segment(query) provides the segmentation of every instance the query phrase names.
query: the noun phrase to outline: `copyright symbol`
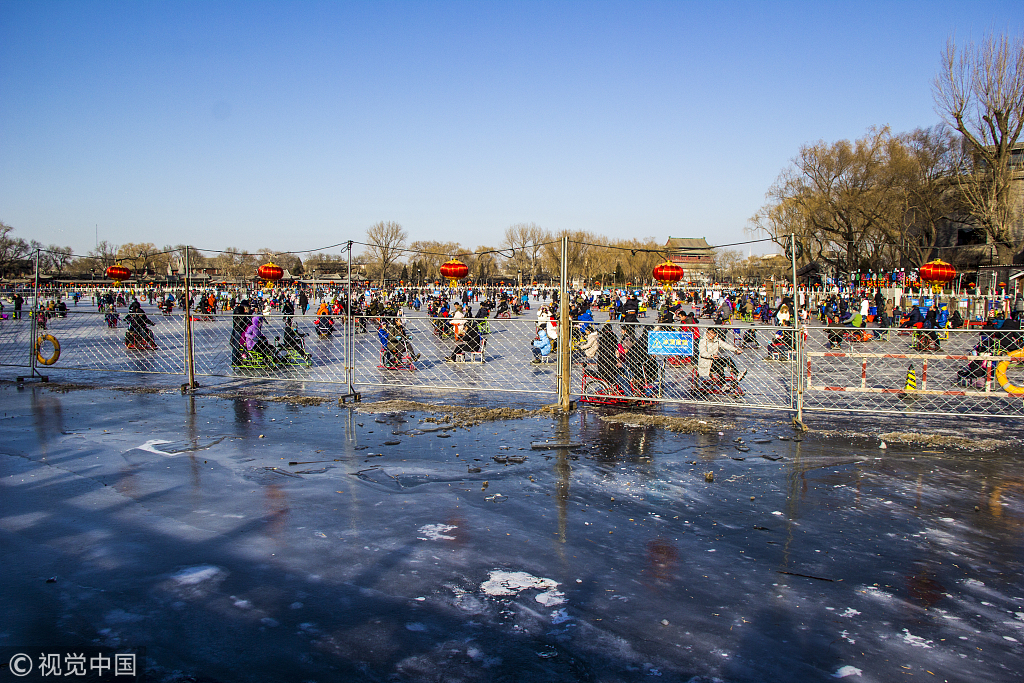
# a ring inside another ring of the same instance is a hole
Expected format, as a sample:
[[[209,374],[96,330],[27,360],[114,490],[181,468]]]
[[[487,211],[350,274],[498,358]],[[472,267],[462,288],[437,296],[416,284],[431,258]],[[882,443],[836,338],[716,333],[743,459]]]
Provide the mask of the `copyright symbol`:
[[[31,671],[33,666],[31,657],[22,653],[17,653],[9,661],[9,667],[12,674],[20,677],[28,675]]]

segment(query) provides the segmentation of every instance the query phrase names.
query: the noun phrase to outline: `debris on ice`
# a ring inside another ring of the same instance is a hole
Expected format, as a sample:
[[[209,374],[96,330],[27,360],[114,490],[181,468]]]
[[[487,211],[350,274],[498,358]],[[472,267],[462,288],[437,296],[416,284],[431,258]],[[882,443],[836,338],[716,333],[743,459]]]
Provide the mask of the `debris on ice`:
[[[455,537],[446,534],[458,527],[454,525],[438,524],[429,524],[423,526],[417,531],[422,536],[418,536],[419,540],[455,540]]]
[[[850,665],[845,665],[832,674],[832,678],[843,678],[851,676],[861,676],[863,671]]]
[[[515,595],[525,590],[536,589],[543,591],[534,597],[536,601],[547,607],[551,607],[565,603],[564,594],[557,590],[558,582],[548,578],[536,577],[526,572],[510,572],[502,570],[494,570],[489,573],[489,579],[481,584],[480,588],[485,594],[493,596],[504,596]]]

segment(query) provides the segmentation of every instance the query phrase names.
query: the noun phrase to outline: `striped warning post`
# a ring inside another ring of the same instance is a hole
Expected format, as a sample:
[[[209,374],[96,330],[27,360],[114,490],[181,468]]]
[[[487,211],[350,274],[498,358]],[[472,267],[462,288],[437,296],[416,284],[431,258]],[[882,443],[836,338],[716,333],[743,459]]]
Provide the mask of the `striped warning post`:
[[[917,388],[916,375],[913,364],[909,364],[908,367],[904,391],[916,391]]]

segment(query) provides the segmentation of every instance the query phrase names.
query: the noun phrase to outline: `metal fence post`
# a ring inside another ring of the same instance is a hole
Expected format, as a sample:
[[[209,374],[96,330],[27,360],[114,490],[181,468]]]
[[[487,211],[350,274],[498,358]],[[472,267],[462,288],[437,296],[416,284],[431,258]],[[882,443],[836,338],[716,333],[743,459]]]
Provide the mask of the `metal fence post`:
[[[38,371],[36,362],[40,343],[37,335],[38,331],[37,326],[39,310],[39,263],[40,249],[37,247],[35,258],[35,270],[33,303],[29,310],[30,322],[30,374],[26,377],[22,376],[16,378],[19,385],[27,379],[37,379],[43,382],[48,382],[48,376],[41,375]],[[21,313],[24,314],[24,306]]]
[[[353,316],[352,285],[352,259],[353,241],[349,240],[347,244],[347,266],[346,303],[347,309],[345,323],[343,327],[343,342],[347,388],[347,393],[340,398],[343,404],[349,399],[355,402],[360,402],[361,394],[354,389],[355,324]],[[316,292],[314,282],[314,297]]]
[[[560,330],[558,336],[559,345],[558,362],[558,387],[559,405],[562,410],[570,410],[572,406],[570,399],[571,377],[571,344],[572,334],[569,311],[568,290],[568,270],[567,266],[568,248],[568,235],[562,237],[561,244],[561,262],[559,304],[559,326]]]
[[[792,267],[793,297],[793,305],[792,320],[795,332],[795,344],[794,383],[796,390],[796,415],[794,423],[800,429],[806,429],[803,423],[803,401],[804,387],[803,382],[804,352],[802,339],[804,328],[800,319],[800,308],[798,296],[796,261],[797,252],[796,245],[796,235],[791,233],[790,238],[790,250]]]
[[[187,384],[183,386],[183,390],[193,391],[196,387],[194,369],[194,341],[191,317],[190,286],[190,248],[187,244],[184,248],[185,253],[184,262],[184,271],[185,291],[183,296],[184,300],[185,328],[185,357],[187,380]]]

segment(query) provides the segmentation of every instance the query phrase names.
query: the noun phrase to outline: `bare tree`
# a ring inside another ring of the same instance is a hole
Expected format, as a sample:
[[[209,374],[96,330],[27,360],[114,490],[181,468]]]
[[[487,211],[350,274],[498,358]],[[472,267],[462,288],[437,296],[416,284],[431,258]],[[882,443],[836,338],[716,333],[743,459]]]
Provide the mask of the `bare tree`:
[[[47,264],[50,271],[58,275],[62,275],[68,268],[74,257],[71,247],[67,246],[62,247],[54,244],[47,246],[45,251]]]
[[[586,278],[589,272],[589,259],[592,249],[591,245],[595,243],[594,236],[586,231],[576,231],[562,230],[543,241],[542,254],[542,264],[552,278],[560,278],[561,264],[561,238],[566,235],[569,241],[567,252],[567,274],[570,279]]]
[[[959,176],[965,196],[976,219],[996,246],[1000,263],[1009,263],[1021,246],[1020,199],[1014,193],[1011,154],[1024,126],[1024,37],[1011,38],[991,35],[980,45],[969,42],[959,50],[951,37],[942,57],[941,70],[934,80],[933,93],[937,111],[949,125],[961,134],[974,161],[971,171]]]
[[[416,258],[417,264],[413,267],[421,270],[416,276],[431,280],[440,277],[439,271],[441,264],[454,257],[460,257],[472,268],[471,258],[466,254],[466,250],[457,242],[446,242],[431,240],[414,241],[409,248]]]
[[[234,247],[227,247],[224,251],[216,256],[213,260],[214,265],[224,274],[234,278],[249,278],[253,277],[257,266],[257,260],[255,255],[246,253]]]
[[[366,235],[368,244],[366,251],[369,260],[380,267],[380,283],[382,287],[387,276],[388,269],[401,257],[404,252],[408,235],[401,225],[392,221],[381,221],[367,228]]]
[[[490,277],[497,274],[500,267],[500,255],[493,247],[483,246],[479,246],[469,257],[467,264],[470,268],[470,273],[471,277],[475,277],[477,281],[485,281]]]
[[[105,240],[98,243],[95,249],[90,251],[88,255],[96,262],[97,269],[104,269],[116,262],[118,247]]]
[[[524,279],[532,279],[538,275],[542,251],[544,243],[553,239],[550,233],[534,223],[517,223],[506,228],[501,248],[509,250],[509,259],[514,267],[524,273]]]
[[[839,272],[851,272],[860,268],[877,267],[892,258],[892,241],[887,237],[904,218],[906,203],[897,166],[890,162],[898,143],[886,128],[870,130],[865,137],[853,142],[844,140],[831,144],[823,142],[803,146],[790,168],[784,170],[767,194],[769,201],[751,220],[751,225],[766,232],[780,247],[788,244],[790,234],[796,234],[806,248],[804,259],[826,262]]]
[[[155,270],[159,267],[157,262],[159,249],[152,243],[127,243],[120,246],[116,253],[116,258],[125,265],[132,269],[135,273],[141,275],[150,270]],[[165,266],[168,259],[165,256],[162,260]]]
[[[12,273],[16,270],[19,262],[28,257],[30,244],[23,239],[12,235],[14,228],[0,221],[0,274]]]
[[[739,277],[743,260],[742,252],[735,249],[716,249],[714,252],[714,266],[718,273],[719,277],[724,276],[734,279]]]

